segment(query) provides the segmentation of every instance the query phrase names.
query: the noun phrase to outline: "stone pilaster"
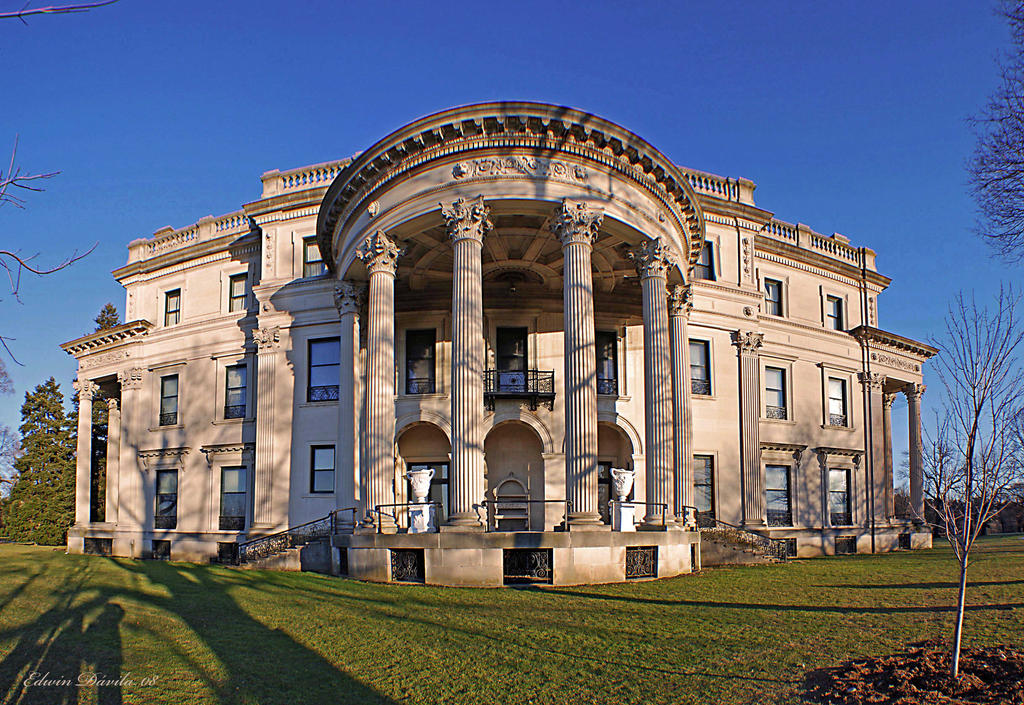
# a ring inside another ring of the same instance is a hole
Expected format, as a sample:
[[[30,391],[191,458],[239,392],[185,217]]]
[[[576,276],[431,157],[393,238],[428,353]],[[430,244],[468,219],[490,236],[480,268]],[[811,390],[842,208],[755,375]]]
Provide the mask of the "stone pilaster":
[[[73,382],[73,387],[78,396],[79,402],[78,432],[76,461],[75,525],[84,525],[90,522],[92,435],[92,403],[99,387],[89,379],[80,379]]]
[[[603,221],[603,210],[585,203],[564,199],[550,227],[562,244],[563,258],[563,307],[566,498],[569,502],[568,522],[570,526],[602,525],[597,505],[597,410],[596,359],[591,252]]]
[[[877,521],[884,520],[887,510],[886,454],[883,429],[885,412],[883,388],[885,376],[878,373],[859,373],[858,378],[864,388],[866,404],[865,423],[871,423],[871,446],[867,461],[867,467],[870,486],[865,488],[865,501],[864,506],[868,507],[868,515],[866,519],[870,523],[872,517]]]
[[[485,528],[476,509],[484,500],[483,401],[484,354],[482,290],[482,240],[492,226],[481,195],[469,203],[461,197],[449,205],[440,204],[453,250],[451,396],[452,435],[451,446],[451,501],[449,526],[476,529]]]
[[[366,368],[366,401],[363,419],[364,455],[359,467],[366,473],[362,503],[363,521],[368,526],[372,526],[376,519],[372,513],[375,507],[394,502],[395,392],[394,291],[397,261],[403,252],[384,231],[378,230],[369,236],[358,248],[357,255],[365,265],[369,275],[367,356]],[[381,529],[388,532],[396,532],[396,524],[390,516],[383,515],[380,520]]]
[[[140,409],[140,398],[145,370],[141,368],[130,368],[117,372],[117,378],[121,389],[119,406],[121,425],[119,468],[125,469],[126,473],[119,473],[117,480],[117,503],[126,507],[134,503],[143,503],[142,477],[135,471],[138,461],[136,450],[139,446],[139,438],[146,433],[146,415]],[[135,512],[116,513],[116,521],[120,527],[139,527],[143,518]],[[108,498],[110,490],[110,480],[108,476]]]
[[[883,429],[883,442],[885,477],[885,491],[886,513],[887,518],[891,520],[895,517],[894,494],[894,478],[891,409],[896,397],[896,393],[883,393],[883,415],[882,419]]]
[[[335,288],[334,297],[340,320],[339,336],[340,346],[338,421],[338,433],[336,447],[336,460],[335,507],[339,509],[355,506],[359,474],[359,430],[357,424],[358,397],[357,392],[359,345],[359,311],[365,297],[365,287],[349,281],[340,281]]]
[[[694,507],[694,492],[692,462],[692,431],[691,390],[688,331],[688,319],[692,306],[692,288],[688,285],[678,285],[670,288],[668,302],[672,364],[674,443],[674,511],[676,522],[685,524],[687,517],[686,507]]]
[[[766,502],[764,473],[760,460],[759,423],[760,419],[760,372],[759,351],[763,344],[763,333],[736,330],[733,334],[733,342],[738,347],[740,382],[740,410],[741,426],[740,433],[743,506],[743,521],[746,526],[765,526]]]
[[[117,524],[120,468],[120,450],[122,430],[121,425],[121,415],[118,398],[111,398],[107,400],[108,422],[106,466],[106,473],[105,522]]]
[[[284,501],[273,496],[275,461],[276,370],[280,345],[280,327],[264,327],[253,331],[253,339],[257,349],[256,432],[253,490],[253,529],[267,529],[275,527],[274,501]]]
[[[639,247],[628,253],[641,278],[643,305],[644,351],[646,496],[647,510],[643,523],[648,526],[660,526],[662,514],[657,504],[668,504],[667,518],[671,516],[674,490],[673,472],[674,468],[672,365],[668,319],[667,296],[667,273],[674,263],[670,250],[660,238],[644,240]]]
[[[906,385],[903,390],[908,400],[908,416],[911,506],[913,520],[920,522],[924,521],[923,470],[923,449],[921,427],[921,417],[920,402],[926,388],[924,384],[911,383]]]

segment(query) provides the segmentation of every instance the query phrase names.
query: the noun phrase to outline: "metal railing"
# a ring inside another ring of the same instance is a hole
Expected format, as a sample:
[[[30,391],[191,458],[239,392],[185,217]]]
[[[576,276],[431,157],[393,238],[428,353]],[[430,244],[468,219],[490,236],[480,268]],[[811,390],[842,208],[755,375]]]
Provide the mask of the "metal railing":
[[[415,502],[396,503],[392,503],[376,505],[373,510],[368,510],[374,519],[374,525],[377,533],[383,533],[383,517],[390,517],[394,522],[396,526],[400,526],[400,521],[399,512],[390,513],[382,511],[382,508],[393,508],[397,510],[399,508],[420,507],[432,505],[438,508],[435,512],[435,525],[434,532],[439,532],[440,523],[437,519],[440,515],[443,505],[439,500],[419,503]]]
[[[597,378],[597,394],[602,395],[618,395],[618,386],[616,378]]]
[[[700,529],[706,532],[714,532],[719,531],[735,541],[749,545],[770,557],[783,561],[789,558],[789,542],[785,539],[775,539],[729,523],[716,518],[712,527]]]
[[[698,395],[711,395],[711,384],[709,380],[691,379],[691,393]]]
[[[327,385],[323,386],[312,386],[308,388],[307,402],[332,401],[337,401],[339,397],[339,387],[336,385]]]
[[[776,406],[768,405],[766,408],[766,417],[770,419],[779,419],[783,420],[787,419],[787,407],[783,406]]]
[[[498,507],[502,505],[511,506],[526,504],[564,504],[563,523],[567,521],[570,504],[568,499],[525,499],[503,499],[495,500],[485,499],[481,503],[486,513],[486,526],[488,532],[500,531],[496,523],[499,518],[522,519],[526,521],[527,525],[526,531],[531,531],[532,523],[529,511],[522,517],[498,517]]]
[[[351,522],[354,526],[354,519],[357,507],[335,509],[327,515],[285,530],[240,543],[238,549],[239,562],[246,562],[271,556],[293,547],[305,544],[313,540],[328,538],[337,532],[345,522],[339,516],[345,512],[352,512],[353,516]]]
[[[244,418],[246,409],[245,403],[240,405],[226,405],[224,408],[224,418],[229,419]]]
[[[178,416],[177,412],[169,412],[165,413],[161,413],[159,416],[159,425],[162,426],[176,425]]]
[[[551,408],[555,395],[553,370],[500,370],[485,370],[484,375],[484,398],[489,408],[493,408],[494,398],[525,398],[530,401],[532,410],[536,408],[538,401],[542,401]]]
[[[667,519],[668,503],[657,503],[637,501],[627,500],[613,500],[609,500],[609,507],[613,508],[617,504],[622,505],[626,504],[630,505],[653,506],[660,508],[660,525],[663,527],[667,526]]]

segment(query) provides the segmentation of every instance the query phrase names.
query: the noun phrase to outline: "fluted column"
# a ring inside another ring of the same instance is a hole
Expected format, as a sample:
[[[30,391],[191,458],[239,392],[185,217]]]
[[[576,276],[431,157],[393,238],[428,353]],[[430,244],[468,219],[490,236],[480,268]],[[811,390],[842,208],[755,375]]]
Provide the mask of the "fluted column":
[[[359,310],[365,297],[365,287],[349,281],[341,281],[335,287],[334,298],[340,321],[339,336],[340,348],[338,420],[338,433],[336,447],[336,460],[335,507],[340,509],[354,506],[359,472],[359,436],[356,411],[358,402],[356,390],[357,365],[359,350]]]
[[[77,434],[75,510],[75,523],[80,526],[90,522],[92,437],[92,401],[99,388],[95,383],[87,379],[73,381],[73,387],[79,398],[79,412]]]
[[[760,460],[759,428],[760,414],[760,374],[759,351],[763,343],[763,333],[736,330],[733,334],[733,342],[737,346],[739,357],[741,424],[740,442],[743,501],[743,522],[749,526],[764,526],[766,513],[765,479]]]
[[[121,425],[119,468],[124,468],[126,473],[119,473],[117,480],[117,504],[125,506],[127,511],[115,513],[116,521],[120,527],[136,528],[140,526],[143,520],[137,513],[127,509],[132,503],[142,503],[145,494],[142,486],[143,477],[133,469],[137,466],[137,450],[140,446],[139,438],[148,432],[144,414],[140,412],[140,400],[145,372],[144,368],[129,368],[117,372],[117,379],[120,386],[120,402],[119,406]],[[136,545],[135,555],[140,555],[141,546]],[[110,480],[108,476],[108,494]]]
[[[628,253],[641,279],[643,303],[646,466],[646,492],[647,510],[643,523],[648,526],[660,526],[662,522],[662,510],[656,504],[668,504],[667,518],[671,516],[674,490],[673,471],[674,467],[672,367],[667,304],[667,273],[674,263],[670,250],[660,238],[644,240],[641,245]]]
[[[691,387],[689,364],[688,319],[692,306],[692,288],[688,285],[678,285],[671,288],[668,301],[672,371],[674,439],[674,513],[677,523],[686,524],[686,507],[694,506],[694,490],[692,468],[692,438]]]
[[[274,503],[276,499],[273,495],[275,464],[275,395],[277,357],[280,346],[280,327],[264,327],[253,331],[253,339],[257,349],[256,430],[253,488],[253,529],[267,529],[275,527]]]
[[[871,423],[870,437],[871,443],[870,448],[866,450],[865,464],[867,483],[864,493],[866,510],[865,522],[884,520],[887,510],[887,481],[886,455],[883,429],[885,410],[883,387],[886,379],[882,373],[858,373],[858,378],[864,388],[865,402],[865,423]]]
[[[924,521],[923,470],[923,448],[922,443],[920,402],[926,388],[924,384],[910,383],[903,388],[908,401],[908,416],[910,475],[910,489],[912,514],[915,521]]]
[[[369,274],[367,359],[366,368],[366,406],[363,420],[364,454],[360,467],[366,473],[365,492],[362,502],[364,524],[373,525],[376,519],[371,512],[377,506],[394,502],[395,387],[394,296],[394,287],[398,258],[404,253],[385,232],[378,230],[368,237],[357,250],[357,256],[363,261]],[[380,525],[384,531],[394,532],[397,526],[391,517],[382,514]]]
[[[118,398],[107,399],[108,419],[107,447],[106,462],[106,473],[105,522],[117,524],[118,508],[120,456],[121,424],[121,415]]]
[[[461,198],[448,205],[440,204],[453,250],[452,317],[452,374],[451,413],[452,417],[451,462],[451,510],[448,525],[471,529],[484,528],[476,508],[484,500],[483,402],[484,351],[482,291],[482,240],[492,226],[488,218],[489,210],[480,196],[469,202]]]
[[[603,220],[603,209],[564,198],[556,213],[550,228],[561,242],[563,255],[563,310],[566,498],[569,504],[567,519],[570,527],[599,526],[603,525],[597,505],[597,417],[596,356],[592,274],[592,250]]]
[[[891,409],[896,397],[896,393],[883,393],[883,445],[885,476],[885,489],[886,517],[892,519],[895,515],[893,483],[894,485],[893,466],[892,430],[891,419]]]

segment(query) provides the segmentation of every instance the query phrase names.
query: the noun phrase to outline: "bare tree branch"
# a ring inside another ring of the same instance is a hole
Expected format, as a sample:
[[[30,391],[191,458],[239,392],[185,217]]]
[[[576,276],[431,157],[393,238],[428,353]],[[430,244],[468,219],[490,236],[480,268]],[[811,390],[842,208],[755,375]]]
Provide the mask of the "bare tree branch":
[[[100,2],[49,6],[33,9],[29,9],[29,2],[20,11],[6,12],[0,12],[0,20],[5,19],[18,19],[25,23],[25,18],[34,15],[42,15],[65,14],[85,12],[100,7],[113,4],[119,0],[107,0]]]
[[[27,182],[51,178],[60,172],[52,172],[40,174],[22,173],[16,162],[16,157],[18,145],[18,138],[16,135],[7,172],[0,171],[0,207],[7,202],[19,208],[24,208],[24,200],[9,191],[11,187],[38,192],[44,190]]]

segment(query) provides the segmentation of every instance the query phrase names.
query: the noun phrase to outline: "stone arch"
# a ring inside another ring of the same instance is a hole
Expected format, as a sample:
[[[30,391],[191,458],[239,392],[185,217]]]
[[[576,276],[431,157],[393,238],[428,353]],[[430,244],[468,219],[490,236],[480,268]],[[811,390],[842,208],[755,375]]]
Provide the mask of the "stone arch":
[[[450,444],[451,434],[451,426],[449,420],[444,416],[435,412],[427,410],[419,409],[399,417],[396,421],[396,442],[409,427],[422,423],[430,424],[439,428],[444,433]]]
[[[556,452],[553,438],[547,427],[536,414],[519,407],[508,407],[497,410],[488,422],[485,418],[484,427],[484,437],[500,425],[512,421],[519,421],[530,427],[536,434],[542,446],[542,452],[546,454]]]
[[[613,411],[598,411],[598,423],[611,425],[616,427],[625,434],[632,447],[632,451],[633,455],[643,455],[644,451],[643,444],[643,437],[637,429],[626,417]]]
[[[447,518],[450,502],[450,468],[451,446],[448,433],[439,425],[430,421],[413,420],[399,426],[399,430],[396,436],[396,470],[398,491],[396,501],[401,502],[410,501],[405,472],[409,465],[428,465],[434,467],[435,474],[432,480],[429,499],[441,502],[441,519]]]
[[[496,424],[487,432],[484,442],[485,455],[486,497],[493,502],[497,498],[498,488],[513,486],[509,483],[517,484],[525,491],[521,494],[532,500],[545,500],[546,481],[543,442],[536,430],[524,421],[511,419]],[[525,503],[518,508],[525,525],[519,530],[542,526],[545,520],[544,503]]]

